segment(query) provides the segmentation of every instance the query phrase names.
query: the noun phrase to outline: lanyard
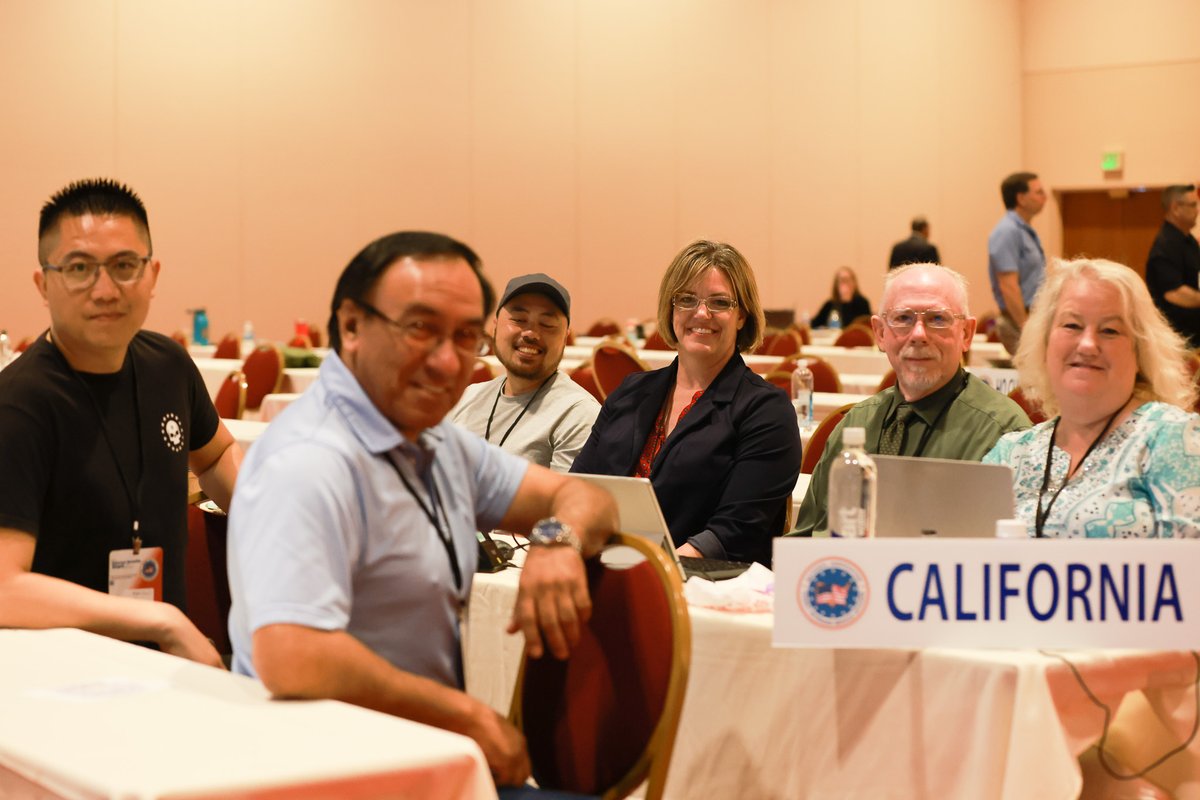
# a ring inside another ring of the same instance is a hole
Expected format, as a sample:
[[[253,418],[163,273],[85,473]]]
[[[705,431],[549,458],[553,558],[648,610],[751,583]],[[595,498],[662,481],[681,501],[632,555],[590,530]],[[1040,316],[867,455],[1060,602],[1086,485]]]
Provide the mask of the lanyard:
[[[69,371],[81,385],[96,415],[99,427],[113,461],[133,517],[131,532],[133,553],[138,553],[142,544],[140,529],[140,511],[144,472],[144,456],[142,448],[142,434],[136,363],[127,348],[126,354],[131,372],[135,430],[137,437],[137,468],[136,483],[131,484],[130,477],[126,475],[106,422],[103,411],[90,387],[80,374],[70,365],[65,356],[55,345],[55,350]]]
[[[502,447],[513,430],[527,412],[534,401],[557,373],[555,372],[550,375],[539,385],[516,418],[509,427],[502,437],[498,445]],[[500,398],[506,385],[507,379],[505,377],[498,391],[489,415],[484,440],[490,442],[491,429],[495,412]]]
[[[1054,440],[1061,417],[1055,419],[1048,446],[1042,485],[1038,497],[1035,520],[1035,537],[1044,538],[1043,528],[1055,502],[1070,480],[1072,474],[1068,465],[1068,473],[1061,484],[1051,497],[1044,511],[1042,507],[1042,498],[1048,490],[1051,474],[1052,458],[1054,447]],[[1124,408],[1124,404],[1110,416],[1105,425],[1097,437],[1093,440],[1076,466],[1076,473],[1099,443],[1107,434],[1114,421]]]
[[[450,524],[436,487],[436,479],[430,471],[429,488],[432,500],[436,507],[427,506],[397,463],[383,454],[384,460],[393,467],[402,483],[433,526],[447,554],[455,584],[456,590],[461,593],[463,585],[463,577],[457,558],[455,546],[451,537]],[[445,521],[446,529],[444,530],[435,511],[441,511],[441,518]]]
[[[921,457],[934,429],[960,394],[964,391],[969,380],[969,374],[964,372],[964,377],[950,399],[945,403],[932,422],[926,428],[912,457]],[[874,450],[878,453],[885,426],[880,428],[880,435],[876,442]],[[916,414],[914,406],[914,414],[920,419],[920,414]]]

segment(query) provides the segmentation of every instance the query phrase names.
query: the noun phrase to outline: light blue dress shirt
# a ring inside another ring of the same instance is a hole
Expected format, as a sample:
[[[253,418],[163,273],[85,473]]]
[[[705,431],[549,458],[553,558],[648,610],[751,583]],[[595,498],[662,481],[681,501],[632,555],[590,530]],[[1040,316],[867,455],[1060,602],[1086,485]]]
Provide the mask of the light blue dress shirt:
[[[268,624],[291,623],[323,630],[345,630],[396,667],[456,687],[462,686],[459,614],[469,596],[477,559],[476,531],[495,528],[513,500],[529,464],[446,421],[423,432],[416,442],[409,441],[381,414],[337,355],[331,353],[322,365],[318,381],[271,424],[254,445],[241,468],[229,521],[229,577],[233,603],[229,622],[235,672],[255,676],[251,651],[253,631]],[[397,474],[399,466],[427,507],[446,517],[463,584],[456,589],[447,551],[435,528]],[[430,497],[430,480],[436,487],[440,503]]]

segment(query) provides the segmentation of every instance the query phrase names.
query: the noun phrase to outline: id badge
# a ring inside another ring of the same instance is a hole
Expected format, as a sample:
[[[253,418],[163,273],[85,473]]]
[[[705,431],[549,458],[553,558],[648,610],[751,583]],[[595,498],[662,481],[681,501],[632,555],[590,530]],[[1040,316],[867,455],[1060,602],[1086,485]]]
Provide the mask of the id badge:
[[[115,550],[110,552],[108,576],[109,580],[109,594],[139,599],[163,601],[162,571],[163,551],[161,547],[143,547],[136,552],[131,549]]]

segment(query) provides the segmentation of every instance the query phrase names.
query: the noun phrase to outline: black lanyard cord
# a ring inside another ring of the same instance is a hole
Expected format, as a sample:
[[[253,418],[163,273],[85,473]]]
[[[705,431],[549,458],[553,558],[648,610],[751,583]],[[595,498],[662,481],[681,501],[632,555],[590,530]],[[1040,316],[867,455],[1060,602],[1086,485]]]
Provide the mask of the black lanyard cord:
[[[509,427],[502,437],[498,445],[502,447],[513,430],[525,415],[532,404],[557,373],[555,372],[550,375],[539,385],[516,418]],[[490,437],[493,420],[499,400],[506,385],[507,379],[505,377],[498,391],[489,415],[485,432],[485,441],[490,442]]]
[[[1052,428],[1046,459],[1042,484],[1038,497],[1035,520],[1035,537],[1044,538],[1043,528],[1046,521],[1056,500],[1069,482],[1072,474],[1068,462],[1068,472],[1058,489],[1054,492],[1044,510],[1042,506],[1042,499],[1048,489],[1050,480],[1055,437],[1061,417],[1056,418]],[[1093,440],[1076,466],[1076,472],[1082,467],[1084,463],[1101,441],[1108,433],[1114,421],[1124,408],[1125,403],[1110,416],[1101,432]]]
[[[434,528],[447,554],[455,584],[456,589],[460,594],[463,586],[463,579],[450,529],[450,523],[440,499],[440,495],[436,487],[436,479],[431,472],[429,482],[432,506],[427,506],[399,465],[385,454],[382,454],[383,459],[393,467],[402,483]],[[446,527],[444,531],[435,511],[440,511]]]
[[[135,431],[137,438],[137,470],[136,483],[132,483],[126,474],[106,422],[103,411],[89,385],[79,372],[72,367],[55,343],[55,350],[68,370],[81,385],[96,415],[99,428],[112,458],[132,515],[132,539],[133,549],[136,553],[141,548],[140,514],[144,472],[144,457],[142,445],[142,433],[136,362],[127,348],[126,354],[131,370]]]

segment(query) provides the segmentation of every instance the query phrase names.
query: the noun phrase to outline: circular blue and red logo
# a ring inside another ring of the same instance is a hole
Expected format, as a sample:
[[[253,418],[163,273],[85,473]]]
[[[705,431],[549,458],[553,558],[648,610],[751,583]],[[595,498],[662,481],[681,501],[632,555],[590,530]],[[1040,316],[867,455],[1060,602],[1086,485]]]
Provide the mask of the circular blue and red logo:
[[[144,580],[148,581],[152,581],[159,575],[159,565],[156,559],[148,558],[141,564],[141,575]]]
[[[834,557],[817,560],[803,572],[797,587],[797,601],[805,616],[816,625],[828,628],[846,627],[856,621],[866,609],[869,597],[869,587],[862,570],[846,559]]]

